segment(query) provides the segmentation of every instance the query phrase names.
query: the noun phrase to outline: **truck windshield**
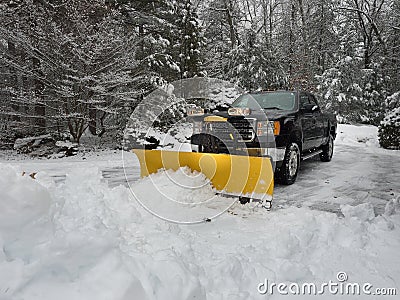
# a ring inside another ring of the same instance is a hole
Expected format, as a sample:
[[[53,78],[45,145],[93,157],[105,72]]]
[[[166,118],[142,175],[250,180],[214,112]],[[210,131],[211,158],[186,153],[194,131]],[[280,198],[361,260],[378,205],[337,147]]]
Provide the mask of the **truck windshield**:
[[[233,107],[247,107],[251,109],[259,109],[260,107],[264,109],[277,110],[293,110],[295,106],[295,93],[291,92],[266,92],[268,93],[248,94],[244,94],[238,97],[232,104]]]

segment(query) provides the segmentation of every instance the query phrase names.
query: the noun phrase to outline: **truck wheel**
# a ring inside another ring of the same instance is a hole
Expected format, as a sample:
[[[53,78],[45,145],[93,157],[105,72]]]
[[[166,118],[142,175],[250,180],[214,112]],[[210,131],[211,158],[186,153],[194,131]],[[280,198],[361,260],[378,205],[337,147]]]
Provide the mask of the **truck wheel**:
[[[331,161],[333,154],[334,142],[332,135],[330,135],[326,144],[321,147],[322,152],[320,154],[320,160],[324,162],[328,162]]]
[[[288,145],[286,151],[283,163],[278,173],[278,179],[279,177],[281,183],[286,185],[290,185],[294,183],[297,177],[298,172],[300,164],[300,151],[298,145],[295,143],[290,143],[292,144]]]

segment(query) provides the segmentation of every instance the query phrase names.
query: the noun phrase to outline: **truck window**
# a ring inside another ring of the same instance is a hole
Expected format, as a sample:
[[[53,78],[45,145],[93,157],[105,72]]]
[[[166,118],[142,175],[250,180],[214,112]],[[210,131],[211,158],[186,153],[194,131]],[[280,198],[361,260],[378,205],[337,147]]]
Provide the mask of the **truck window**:
[[[315,105],[318,106],[318,103],[314,95],[310,94],[309,97],[310,103]]]
[[[307,104],[311,103],[309,101],[309,97],[305,94],[300,94],[300,108],[304,108],[306,104]]]
[[[245,94],[236,99],[232,104],[233,107],[248,107],[251,109],[256,109],[260,108],[264,109],[285,110],[293,110],[295,105],[295,93],[291,92],[264,92],[266,93],[261,93]]]

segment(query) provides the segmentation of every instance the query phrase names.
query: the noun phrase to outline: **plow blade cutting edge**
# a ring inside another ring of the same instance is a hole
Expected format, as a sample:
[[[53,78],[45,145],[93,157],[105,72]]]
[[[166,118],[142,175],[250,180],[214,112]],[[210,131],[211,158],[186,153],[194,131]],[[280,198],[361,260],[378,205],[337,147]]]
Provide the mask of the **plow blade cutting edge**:
[[[210,181],[217,191],[223,194],[249,198],[254,200],[267,201],[272,200],[274,184],[273,176],[274,172],[271,163],[270,158],[266,157],[244,156],[239,155],[219,154],[188,152],[182,152],[159,150],[151,150],[135,149],[133,150],[139,160],[141,171],[141,178],[157,172],[160,169],[170,169],[175,171],[182,167],[188,167],[193,171],[197,171],[203,173]]]

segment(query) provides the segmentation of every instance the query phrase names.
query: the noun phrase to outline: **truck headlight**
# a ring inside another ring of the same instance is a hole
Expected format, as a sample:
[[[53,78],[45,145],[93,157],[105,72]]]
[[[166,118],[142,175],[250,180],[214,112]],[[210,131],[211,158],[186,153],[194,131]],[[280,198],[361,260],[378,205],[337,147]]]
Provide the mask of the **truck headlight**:
[[[259,121],[257,124],[257,136],[265,136],[269,134],[279,135],[280,131],[280,122],[278,121]]]
[[[187,106],[186,111],[188,116],[199,116],[204,115],[204,109],[200,107],[192,106],[188,107]]]
[[[269,123],[266,121],[258,121],[257,124],[257,136],[261,136],[268,135]]]
[[[248,116],[250,113],[250,108],[238,108],[232,107],[228,109],[228,114],[232,116]]]
[[[280,134],[280,122],[278,121],[271,121],[269,122],[271,127],[273,131],[273,134],[276,136]]]
[[[198,134],[202,133],[203,129],[203,122],[199,121],[201,122],[195,122],[191,123],[193,124],[193,134]]]

